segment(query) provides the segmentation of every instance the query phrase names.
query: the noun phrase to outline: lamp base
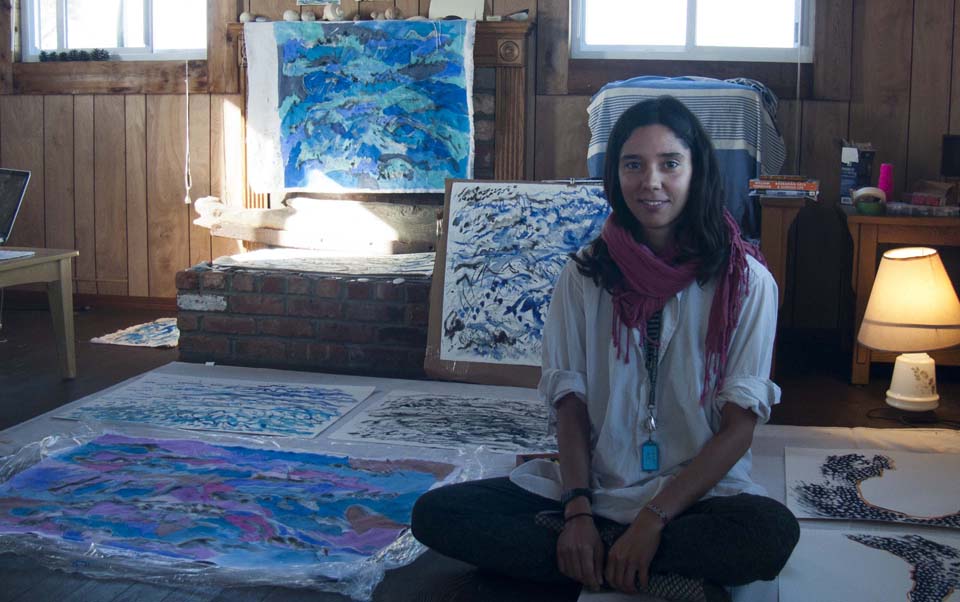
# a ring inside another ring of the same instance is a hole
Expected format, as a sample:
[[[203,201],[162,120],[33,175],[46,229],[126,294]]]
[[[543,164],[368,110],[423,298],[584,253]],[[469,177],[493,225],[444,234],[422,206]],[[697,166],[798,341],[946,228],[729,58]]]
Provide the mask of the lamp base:
[[[932,411],[939,407],[939,395],[932,400],[918,401],[898,399],[897,397],[891,396],[891,391],[887,390],[886,403],[893,407],[901,410],[914,412]]]
[[[939,396],[936,389],[935,364],[934,360],[927,353],[906,353],[897,355],[890,387],[886,393],[886,404],[904,411],[927,411],[936,409],[939,405]]]

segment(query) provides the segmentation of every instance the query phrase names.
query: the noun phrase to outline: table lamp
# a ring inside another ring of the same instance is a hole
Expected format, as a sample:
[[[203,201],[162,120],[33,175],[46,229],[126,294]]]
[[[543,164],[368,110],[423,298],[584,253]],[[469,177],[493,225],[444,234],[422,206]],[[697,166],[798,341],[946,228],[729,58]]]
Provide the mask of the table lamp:
[[[947,348],[960,344],[960,302],[937,251],[930,248],[913,247],[893,249],[883,253],[858,336],[859,343],[873,350],[901,353],[896,359],[890,387],[886,394],[886,403],[901,410],[916,411],[932,410],[939,406],[935,375],[935,361],[925,352]]]

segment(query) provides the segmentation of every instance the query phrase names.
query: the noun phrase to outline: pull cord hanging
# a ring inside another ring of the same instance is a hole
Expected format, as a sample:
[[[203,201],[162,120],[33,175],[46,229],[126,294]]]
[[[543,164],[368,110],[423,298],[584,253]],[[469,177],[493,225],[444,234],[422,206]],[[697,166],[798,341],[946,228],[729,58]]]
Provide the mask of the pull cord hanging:
[[[185,122],[186,126],[185,133],[185,150],[184,181],[185,191],[184,204],[191,205],[191,199],[190,192],[192,185],[192,176],[190,170],[190,130],[189,79],[189,61],[185,59],[185,109],[186,117]]]

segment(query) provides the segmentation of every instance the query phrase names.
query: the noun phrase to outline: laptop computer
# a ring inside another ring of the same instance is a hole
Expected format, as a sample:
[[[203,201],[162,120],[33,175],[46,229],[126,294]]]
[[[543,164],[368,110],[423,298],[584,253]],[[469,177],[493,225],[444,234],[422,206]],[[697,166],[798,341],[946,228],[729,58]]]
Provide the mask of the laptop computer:
[[[0,246],[9,240],[15,220],[19,211],[31,175],[31,171],[0,168]]]

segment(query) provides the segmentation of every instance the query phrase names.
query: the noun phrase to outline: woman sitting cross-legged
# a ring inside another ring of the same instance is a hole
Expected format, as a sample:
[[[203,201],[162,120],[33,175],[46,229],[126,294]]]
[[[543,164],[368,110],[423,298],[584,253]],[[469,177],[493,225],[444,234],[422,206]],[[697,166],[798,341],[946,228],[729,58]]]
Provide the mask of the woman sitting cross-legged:
[[[767,496],[750,478],[752,438],[757,421],[767,421],[771,406],[779,402],[780,390],[769,378],[777,313],[776,283],[723,206],[721,180],[712,143],[696,117],[677,99],[663,97],[634,105],[620,117],[609,137],[603,183],[612,211],[599,237],[571,258],[558,279],[544,329],[541,395],[548,405],[558,444],[560,463],[539,460],[523,464],[506,477],[462,483],[427,492],[414,506],[412,528],[418,540],[445,555],[511,576],[549,582],[576,581],[595,591],[605,586],[629,593],[642,590],[671,599],[726,599],[725,587],[776,578],[800,537],[798,523],[786,507]]]

